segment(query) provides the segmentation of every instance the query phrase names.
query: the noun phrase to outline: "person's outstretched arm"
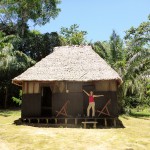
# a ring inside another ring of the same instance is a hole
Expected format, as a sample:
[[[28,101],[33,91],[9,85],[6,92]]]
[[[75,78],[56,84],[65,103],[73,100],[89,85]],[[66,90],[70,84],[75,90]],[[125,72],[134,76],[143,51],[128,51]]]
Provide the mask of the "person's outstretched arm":
[[[105,95],[93,95],[93,97],[100,97]]]
[[[88,94],[83,88],[83,92],[88,96],[89,96],[89,92]]]

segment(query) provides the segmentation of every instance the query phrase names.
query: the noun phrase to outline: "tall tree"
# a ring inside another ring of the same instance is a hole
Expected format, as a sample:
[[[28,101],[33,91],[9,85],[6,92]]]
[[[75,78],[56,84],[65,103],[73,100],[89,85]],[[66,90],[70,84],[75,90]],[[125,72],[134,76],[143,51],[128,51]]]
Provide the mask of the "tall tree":
[[[76,24],[71,25],[69,28],[63,27],[62,27],[60,32],[60,36],[62,43],[62,45],[79,45],[84,44],[86,43],[85,36],[87,33],[86,31],[81,31],[79,30],[79,26]]]
[[[21,34],[23,38],[25,30],[27,27],[27,22],[30,20],[34,22],[36,26],[36,24],[40,25],[44,25],[52,19],[55,19],[60,11],[60,9],[56,6],[62,1],[58,0],[6,0],[1,0],[0,3],[0,19],[2,22],[17,23],[19,27],[18,30],[21,29]]]
[[[125,48],[123,44],[123,40],[120,37],[115,31],[113,31],[108,42],[106,41],[101,42],[99,41],[96,42],[92,45],[94,50],[103,58],[121,75],[119,76],[123,76],[124,69],[126,61],[126,52]]]
[[[13,44],[16,50],[17,49],[18,49],[23,52],[27,55],[29,56],[36,61],[38,61],[52,52],[54,47],[59,46],[61,45],[61,41],[58,34],[55,32],[42,34],[38,31],[34,30],[32,31],[28,31],[28,35],[27,37],[20,40],[15,40]]]
[[[128,105],[132,106],[136,106],[142,103],[143,102],[147,102],[144,97],[148,97],[148,93],[146,96],[147,80],[145,80],[145,76],[149,74],[150,60],[149,35],[149,30],[150,30],[148,21],[147,23],[143,23],[137,28],[133,28],[133,27],[126,32],[125,41],[125,45],[124,47],[123,42],[119,36],[113,31],[112,36],[111,34],[109,42],[97,42],[93,44],[93,47],[96,52],[105,59],[106,59],[109,64],[119,73],[123,80],[123,84],[121,86],[119,90],[119,99],[121,103],[122,106],[126,106]]]
[[[110,55],[111,59],[110,57],[112,63],[114,64],[116,61],[119,61],[123,59],[124,57],[124,56],[123,41],[121,39],[119,35],[117,35],[117,34],[113,29],[112,36],[111,34],[109,42],[110,46]]]
[[[110,61],[110,46],[108,42],[106,41],[100,42],[102,41],[98,41],[94,43],[93,42],[92,46],[96,53],[97,53],[104,59],[108,62]]]
[[[124,81],[124,83],[122,86],[124,92],[123,93],[124,97],[126,97],[126,95],[131,98],[131,102],[129,103],[136,104],[136,106],[139,102],[141,104],[143,103],[145,98],[148,96],[147,100],[150,98],[146,93],[147,84],[149,84],[147,78],[148,75],[150,75],[150,44],[149,46],[150,38],[150,16],[149,19],[147,22],[142,22],[137,28],[131,27],[126,33],[125,39],[127,52],[127,61],[125,70],[126,70],[123,77]],[[128,102],[129,100],[125,101]],[[132,96],[132,97],[129,96],[133,95]]]
[[[15,77],[17,75],[21,73],[29,67],[35,63],[33,60],[23,53],[19,51],[15,50],[12,44],[13,39],[19,38],[13,35],[5,36],[5,34],[1,32],[0,33],[0,93],[4,93],[0,95],[2,101],[3,98],[4,102],[4,107],[6,107],[6,103],[8,98],[8,94],[10,93],[10,91],[8,92],[8,91],[11,86],[11,79]],[[3,91],[5,92],[2,92]]]

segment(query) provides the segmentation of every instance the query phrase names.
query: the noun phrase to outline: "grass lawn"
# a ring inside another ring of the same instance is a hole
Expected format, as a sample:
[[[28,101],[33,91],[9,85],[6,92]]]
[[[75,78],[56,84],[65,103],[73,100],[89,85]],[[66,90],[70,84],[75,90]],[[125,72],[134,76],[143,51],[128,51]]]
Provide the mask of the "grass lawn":
[[[124,150],[150,150],[150,117],[140,117],[140,118],[125,116],[120,116],[120,120],[122,121],[125,128],[120,128],[98,129],[93,129],[71,128],[43,128],[21,125],[14,125],[13,122],[20,117],[20,111],[0,111],[0,150],[58,150],[56,149],[64,150],[68,150],[66,149],[73,150],[71,149],[80,150],[117,150],[115,149]]]

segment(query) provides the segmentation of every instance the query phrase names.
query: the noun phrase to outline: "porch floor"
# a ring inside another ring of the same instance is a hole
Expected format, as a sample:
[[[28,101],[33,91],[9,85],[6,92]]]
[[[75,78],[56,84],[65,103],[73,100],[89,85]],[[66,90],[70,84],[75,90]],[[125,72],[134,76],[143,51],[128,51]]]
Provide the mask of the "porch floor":
[[[83,120],[85,122],[91,122],[89,121],[93,122],[94,121],[98,123],[98,125],[99,125],[107,127],[111,125],[112,126],[117,127],[117,125],[118,117],[101,117],[103,118],[97,117],[93,117],[95,118],[89,117],[74,117],[76,118],[70,117],[71,118],[67,117],[63,118],[65,117],[27,117],[25,118],[21,118],[21,121],[27,123],[31,123],[42,124],[40,123],[49,124],[57,124],[55,125],[63,124],[67,125],[68,124],[72,124],[77,125],[82,124]]]

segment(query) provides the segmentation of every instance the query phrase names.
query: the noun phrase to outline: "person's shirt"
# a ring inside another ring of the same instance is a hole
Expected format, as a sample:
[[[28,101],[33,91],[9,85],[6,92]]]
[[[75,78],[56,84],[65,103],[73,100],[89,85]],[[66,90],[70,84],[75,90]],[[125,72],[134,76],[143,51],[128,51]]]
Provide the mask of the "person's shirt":
[[[89,103],[94,102],[94,97],[90,95],[89,98]]]

